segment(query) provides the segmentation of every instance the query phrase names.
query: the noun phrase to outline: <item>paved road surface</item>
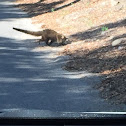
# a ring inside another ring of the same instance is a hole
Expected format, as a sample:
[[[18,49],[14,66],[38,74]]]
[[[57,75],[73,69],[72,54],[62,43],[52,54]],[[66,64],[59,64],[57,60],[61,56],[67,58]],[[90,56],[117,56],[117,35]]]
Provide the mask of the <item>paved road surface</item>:
[[[96,75],[90,73],[84,72],[70,72],[64,71],[60,68],[66,61],[66,57],[57,57],[56,52],[59,49],[56,47],[46,47],[41,49],[36,42],[35,38],[13,30],[12,28],[13,26],[28,29],[37,29],[37,27],[31,24],[31,20],[27,18],[27,14],[18,9],[13,7],[11,2],[7,0],[1,0],[0,3],[0,56],[0,112],[1,110],[0,116],[24,116],[59,117],[59,116],[63,117],[67,116],[72,117],[77,117],[86,115],[82,112],[98,112],[109,111],[107,112],[116,111],[126,111],[126,105],[112,105],[106,101],[100,98],[97,90],[93,89],[93,86],[101,81],[100,77]]]

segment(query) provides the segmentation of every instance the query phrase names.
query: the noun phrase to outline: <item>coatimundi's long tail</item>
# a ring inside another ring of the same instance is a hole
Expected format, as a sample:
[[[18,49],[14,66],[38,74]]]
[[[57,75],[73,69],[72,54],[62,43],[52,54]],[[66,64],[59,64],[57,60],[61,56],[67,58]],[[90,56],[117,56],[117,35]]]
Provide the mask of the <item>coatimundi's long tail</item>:
[[[33,31],[25,30],[17,28],[12,27],[14,28],[13,29],[21,32],[35,36],[41,36],[42,35],[42,31],[36,31],[38,32]]]

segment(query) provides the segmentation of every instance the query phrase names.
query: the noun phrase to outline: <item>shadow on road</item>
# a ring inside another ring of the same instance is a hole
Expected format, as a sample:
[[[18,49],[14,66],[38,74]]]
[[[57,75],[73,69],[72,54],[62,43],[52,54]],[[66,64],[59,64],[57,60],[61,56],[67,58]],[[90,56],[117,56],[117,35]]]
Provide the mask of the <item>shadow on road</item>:
[[[36,44],[37,43],[32,43],[33,40],[20,41],[12,39],[0,37],[0,60],[0,75],[0,98],[1,96],[0,108],[7,109],[15,108],[32,109],[40,109],[54,111],[81,111],[84,109],[91,112],[93,108],[92,104],[97,105],[100,101],[94,97],[98,96],[97,95],[96,90],[93,90],[92,87],[95,83],[99,83],[101,81],[97,76],[91,75],[86,72],[72,72],[62,71],[60,67],[66,61],[62,58],[58,57],[54,58],[49,57],[53,51],[51,50],[41,52],[37,52],[31,51]],[[84,103],[88,102],[89,106]],[[97,106],[96,109],[100,109]]]
[[[9,5],[8,7],[8,3],[6,6],[6,4],[2,4],[3,0],[1,1],[0,2],[0,20],[3,21],[8,19],[19,18],[26,18],[26,14],[23,13],[25,12],[22,12],[18,9],[14,8],[14,6],[13,5]],[[10,2],[8,1],[6,1],[6,2]],[[4,2],[5,2],[5,1],[4,1]]]

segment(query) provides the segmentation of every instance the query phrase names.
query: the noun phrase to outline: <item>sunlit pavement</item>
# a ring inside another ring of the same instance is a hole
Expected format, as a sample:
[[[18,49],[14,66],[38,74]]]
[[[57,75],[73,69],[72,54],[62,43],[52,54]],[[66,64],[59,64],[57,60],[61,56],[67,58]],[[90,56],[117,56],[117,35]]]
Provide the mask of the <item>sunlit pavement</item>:
[[[42,48],[35,42],[37,38],[15,31],[11,28],[16,27],[23,28],[33,30],[39,29],[31,24],[31,20],[27,18],[27,14],[18,9],[13,7],[11,3],[7,0],[1,0],[0,3],[0,56],[0,116],[17,116],[28,117],[26,116],[35,117],[82,117],[87,115],[83,112],[102,112],[106,111],[111,112],[122,111],[122,112],[126,110],[126,105],[113,105],[104,100],[99,97],[99,92],[92,87],[101,81],[101,77],[95,74],[89,73],[85,71],[81,72],[69,72],[65,71],[61,68],[66,61],[67,63],[67,57],[62,56],[58,57],[56,53],[61,48],[55,47],[48,47]]]

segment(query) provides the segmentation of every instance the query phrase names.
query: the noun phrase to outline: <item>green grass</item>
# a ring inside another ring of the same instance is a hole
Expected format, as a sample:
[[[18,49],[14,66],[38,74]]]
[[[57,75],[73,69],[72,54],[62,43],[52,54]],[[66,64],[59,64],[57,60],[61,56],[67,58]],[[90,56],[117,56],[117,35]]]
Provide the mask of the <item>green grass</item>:
[[[100,29],[103,31],[107,31],[108,29],[108,27],[104,26]]]
[[[56,10],[53,8],[52,7],[51,12],[54,12]]]

